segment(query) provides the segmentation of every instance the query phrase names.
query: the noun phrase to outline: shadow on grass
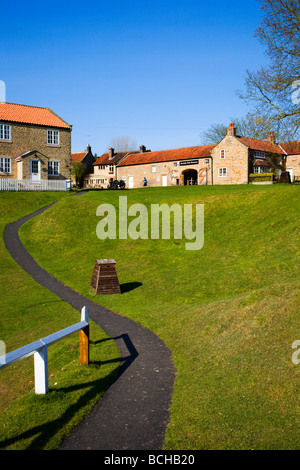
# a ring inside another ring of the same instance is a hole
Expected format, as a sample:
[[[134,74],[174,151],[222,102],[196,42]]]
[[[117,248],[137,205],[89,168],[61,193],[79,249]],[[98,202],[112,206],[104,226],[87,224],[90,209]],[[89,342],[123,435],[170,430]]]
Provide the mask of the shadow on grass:
[[[128,292],[137,288],[143,285],[141,282],[131,282],[129,283],[124,283],[120,285],[121,293],[122,294]]]
[[[82,389],[87,389],[86,393],[81,396],[78,401],[67,408],[60,417],[29,429],[15,436],[1,441],[0,444],[0,449],[6,449],[19,441],[30,439],[31,441],[28,445],[24,445],[23,450],[43,450],[49,441],[72,421],[75,415],[77,414],[89,404],[89,402],[93,401],[100,391],[103,393],[119,378],[132,363],[138,355],[138,354],[128,335],[125,334],[115,338],[108,338],[107,340],[122,340],[125,344],[129,354],[124,357],[120,357],[104,361],[99,361],[91,362],[91,364],[100,366],[104,364],[111,363],[120,364],[110,374],[103,378],[93,381],[68,387],[57,388],[49,391],[47,395],[41,396],[37,399],[44,400],[43,405],[47,404],[47,400],[55,400],[55,396],[75,392]],[[66,437],[66,433],[60,437],[60,441]],[[106,340],[102,340],[94,343],[97,344]],[[32,406],[39,406],[38,402]],[[38,398],[35,395],[33,398]]]

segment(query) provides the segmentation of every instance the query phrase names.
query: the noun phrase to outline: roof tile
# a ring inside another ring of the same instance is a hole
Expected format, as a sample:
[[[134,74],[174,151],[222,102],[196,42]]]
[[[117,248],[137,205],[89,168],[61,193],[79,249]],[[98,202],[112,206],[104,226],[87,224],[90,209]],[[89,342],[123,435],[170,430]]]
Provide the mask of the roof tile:
[[[70,129],[72,127],[53,112],[53,111],[48,108],[37,107],[3,102],[0,102],[0,121],[14,122],[30,124],[45,126],[62,128],[66,128]]]

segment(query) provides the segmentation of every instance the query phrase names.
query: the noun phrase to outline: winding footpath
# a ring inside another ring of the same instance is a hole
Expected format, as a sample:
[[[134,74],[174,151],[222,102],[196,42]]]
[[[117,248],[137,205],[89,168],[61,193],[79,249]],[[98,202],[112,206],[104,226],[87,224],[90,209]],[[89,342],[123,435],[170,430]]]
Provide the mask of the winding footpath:
[[[24,223],[48,209],[52,204],[5,226],[4,239],[7,249],[16,262],[40,284],[79,311],[85,304],[88,308],[90,318],[104,330],[116,343],[120,351],[121,361],[118,376],[92,411],[78,427],[64,440],[59,449],[70,450],[157,450],[162,448],[169,416],[175,373],[171,352],[162,341],[152,332],[129,319],[119,315],[97,304],[76,292],[56,279],[38,265],[21,243],[18,233],[19,229]]]

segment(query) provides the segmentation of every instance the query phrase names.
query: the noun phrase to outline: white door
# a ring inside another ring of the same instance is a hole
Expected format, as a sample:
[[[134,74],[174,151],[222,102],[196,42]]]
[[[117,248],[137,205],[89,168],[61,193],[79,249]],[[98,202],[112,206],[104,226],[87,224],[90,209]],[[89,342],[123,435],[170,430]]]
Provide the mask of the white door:
[[[40,161],[38,160],[30,160],[30,176],[32,181],[40,181]]]
[[[162,186],[167,186],[167,175],[162,175]]]
[[[129,178],[129,188],[133,188],[134,186],[134,180],[133,176],[129,176],[128,180]]]

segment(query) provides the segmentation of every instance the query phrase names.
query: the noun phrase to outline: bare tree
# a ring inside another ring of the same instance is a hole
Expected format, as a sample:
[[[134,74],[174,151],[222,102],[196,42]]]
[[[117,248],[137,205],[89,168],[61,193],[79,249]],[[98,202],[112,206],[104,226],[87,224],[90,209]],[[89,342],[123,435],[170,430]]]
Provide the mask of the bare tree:
[[[239,96],[254,107],[253,112],[256,116],[267,116],[268,123],[275,133],[280,134],[287,140],[299,136],[300,126],[300,0],[259,0],[264,14],[260,26],[256,31],[255,35],[266,48],[266,54],[269,60],[269,65],[256,71],[247,71],[245,82],[245,91],[238,91]]]
[[[245,117],[241,118],[231,118],[230,122],[234,122],[237,129],[237,133],[238,135],[260,140],[267,140],[269,133],[273,131],[273,123],[269,120],[268,116],[261,116],[249,113]],[[216,144],[220,142],[227,134],[228,124],[220,123],[222,124],[213,124],[205,131],[201,134],[202,144],[205,145]],[[277,141],[281,140],[282,136],[283,135],[279,134],[275,136]]]
[[[131,138],[127,136],[123,136],[119,137],[116,137],[112,139],[111,139],[110,143],[108,147],[109,148],[111,147],[115,149],[116,152],[127,152],[132,151],[137,149],[137,142]]]

